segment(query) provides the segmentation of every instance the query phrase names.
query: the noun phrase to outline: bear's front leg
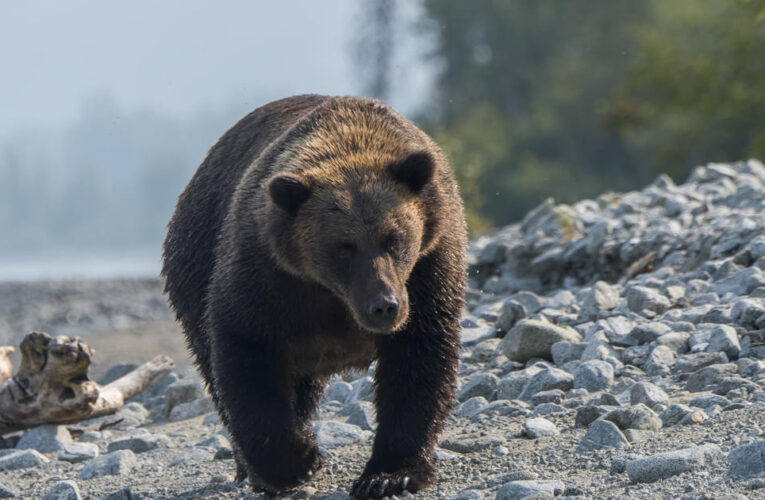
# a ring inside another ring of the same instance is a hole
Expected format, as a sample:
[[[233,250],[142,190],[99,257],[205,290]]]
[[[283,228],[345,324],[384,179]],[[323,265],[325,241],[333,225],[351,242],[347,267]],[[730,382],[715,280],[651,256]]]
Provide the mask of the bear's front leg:
[[[233,332],[216,331],[212,336],[213,367],[217,391],[226,414],[229,429],[254,491],[259,487],[272,492],[278,492],[301,484],[310,479],[322,464],[315,437],[306,421],[304,408],[296,408],[296,385],[289,373],[284,353],[267,339],[250,340],[242,338]]]
[[[352,494],[357,498],[380,498],[408,491],[413,493],[434,483],[436,479],[433,454],[437,438],[452,407],[456,386],[460,341],[460,320],[464,289],[464,275],[448,270],[458,266],[443,264],[448,254],[437,249],[417,265],[410,279],[408,289],[413,311],[403,331],[377,337],[378,364],[375,373],[378,428],[371,457],[362,475],[353,485]]]

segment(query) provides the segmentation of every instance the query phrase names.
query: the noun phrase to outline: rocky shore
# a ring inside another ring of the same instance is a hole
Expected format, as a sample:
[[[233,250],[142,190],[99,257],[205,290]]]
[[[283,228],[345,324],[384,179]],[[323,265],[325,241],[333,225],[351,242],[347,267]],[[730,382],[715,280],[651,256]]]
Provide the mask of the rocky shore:
[[[682,186],[663,175],[639,192],[605,194],[567,206],[547,200],[518,223],[476,241],[471,248],[471,285],[465,314],[458,400],[437,448],[439,485],[415,495],[424,499],[616,498],[721,499],[765,498],[765,169],[756,161],[698,167]],[[235,481],[230,443],[194,371],[180,369],[131,401],[119,414],[67,426],[41,427],[0,440],[0,498],[90,499],[175,498],[262,498]],[[94,338],[106,336],[122,350],[154,340],[153,349],[169,348],[182,358],[182,341],[155,280],[121,282],[36,284],[0,284],[0,343],[15,343],[29,329]],[[330,383],[314,426],[328,463],[312,482],[285,497],[343,500],[369,454],[376,419],[372,402],[374,366],[366,373],[348,373]],[[114,379],[130,367],[117,364],[117,352],[101,380]]]

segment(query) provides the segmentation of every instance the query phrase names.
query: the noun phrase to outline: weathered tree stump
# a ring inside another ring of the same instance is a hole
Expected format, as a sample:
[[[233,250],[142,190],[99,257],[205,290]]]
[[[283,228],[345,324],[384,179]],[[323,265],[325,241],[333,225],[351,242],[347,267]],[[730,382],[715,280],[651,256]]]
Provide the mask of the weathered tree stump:
[[[87,373],[94,352],[81,339],[62,336],[52,337],[44,332],[31,332],[20,343],[21,363],[16,376],[11,376],[12,367],[8,355],[14,347],[0,345],[0,435],[44,424],[67,424],[114,413],[122,407],[126,400],[138,394],[168,373],[174,367],[174,363],[168,356],[160,355],[113,382],[102,386],[89,379]]]

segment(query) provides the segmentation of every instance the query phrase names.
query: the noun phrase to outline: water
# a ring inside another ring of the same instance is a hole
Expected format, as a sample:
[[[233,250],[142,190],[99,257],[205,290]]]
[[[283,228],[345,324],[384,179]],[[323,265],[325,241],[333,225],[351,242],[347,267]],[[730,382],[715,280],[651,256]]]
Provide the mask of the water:
[[[0,281],[27,281],[83,279],[142,278],[158,276],[161,268],[161,253],[154,248],[121,252],[104,252],[87,254],[59,252],[44,254],[10,256],[0,256]]]

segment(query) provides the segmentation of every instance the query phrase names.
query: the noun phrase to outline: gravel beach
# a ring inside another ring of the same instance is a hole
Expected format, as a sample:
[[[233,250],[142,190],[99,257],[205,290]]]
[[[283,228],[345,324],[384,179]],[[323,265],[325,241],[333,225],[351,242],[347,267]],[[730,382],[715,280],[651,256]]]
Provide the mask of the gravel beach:
[[[682,185],[663,175],[640,191],[607,194],[566,206],[548,199],[518,223],[472,242],[470,287],[463,325],[460,390],[437,451],[439,484],[414,496],[423,499],[617,498],[706,499],[765,499],[765,166],[752,160],[740,163],[699,166]],[[0,283],[0,344],[16,345],[31,329],[81,337],[97,351],[91,371],[95,380],[108,381],[159,353],[175,358],[178,369],[129,402],[118,414],[66,426],[44,426],[0,439],[0,498],[91,499],[126,499],[267,498],[235,482],[230,443],[190,361],[181,334],[167,306],[159,279]],[[369,458],[375,425],[372,365],[368,373],[353,372],[336,377],[328,387],[314,425],[327,463],[314,480],[284,498],[349,499],[347,492]]]

